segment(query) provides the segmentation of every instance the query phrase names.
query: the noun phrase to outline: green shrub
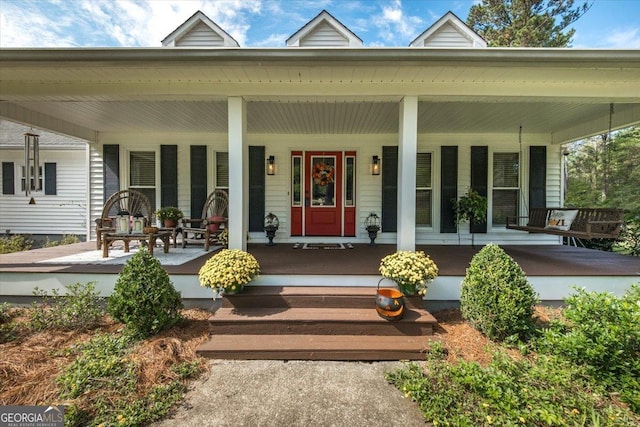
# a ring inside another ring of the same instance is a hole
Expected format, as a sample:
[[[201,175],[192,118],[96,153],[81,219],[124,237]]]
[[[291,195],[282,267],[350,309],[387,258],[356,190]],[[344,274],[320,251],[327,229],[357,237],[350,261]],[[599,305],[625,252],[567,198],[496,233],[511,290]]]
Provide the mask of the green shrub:
[[[522,270],[516,262],[498,246],[494,244],[489,244],[479,251],[472,259],[462,284],[460,304],[462,316],[473,326],[492,340],[498,340],[522,338],[532,330],[534,322],[533,315],[535,306],[537,302],[537,296]]]
[[[95,392],[106,387],[119,390],[123,392],[135,390],[137,378],[134,364],[129,363],[125,356],[130,352],[133,341],[130,336],[125,335],[117,336],[106,334],[101,334],[72,350],[78,355],[76,359],[66,367],[64,371],[57,379],[62,398],[76,398],[84,394]]]
[[[623,253],[634,256],[640,256],[640,212],[636,212],[627,216],[621,233],[615,247],[618,250]]]
[[[61,240],[49,240],[48,236],[47,239],[43,246],[44,247],[52,247],[71,244],[80,243],[80,238],[76,235],[65,235],[67,234],[63,235]]]
[[[87,330],[92,329],[99,325],[104,314],[103,300],[95,290],[95,281],[84,284],[78,283],[66,286],[66,295],[61,295],[57,289],[53,289],[50,295],[45,291],[35,288],[33,294],[41,300],[34,302],[29,312],[31,328],[37,330],[53,329],[70,330]]]
[[[439,426],[585,426],[629,427],[638,425],[639,418],[629,411],[615,404],[614,400],[582,369],[560,358],[545,356],[532,360],[515,361],[505,354],[497,353],[491,363],[485,368],[474,362],[463,361],[453,364],[441,359],[437,355],[428,359],[426,368],[418,363],[411,363],[400,369],[387,374],[387,378],[408,398],[416,402],[427,421]]]
[[[22,310],[11,306],[11,304],[5,302],[0,304],[0,344],[11,341],[17,338],[19,325],[13,321],[14,317],[19,316],[22,312]]]
[[[0,304],[0,324],[4,323],[10,320],[11,316],[9,310],[11,307],[10,303],[4,302]]]
[[[635,412],[640,413],[640,286],[634,285],[621,299],[609,293],[588,292],[578,288],[576,293],[565,299],[566,306],[563,311],[564,319],[552,323],[550,328],[546,330],[536,342],[538,351],[557,355],[585,368],[592,375],[610,389],[621,393],[622,399],[630,405]]]
[[[136,352],[138,342],[131,334],[99,334],[86,342],[66,350],[66,355],[75,355],[75,360],[66,366],[56,380],[60,391],[60,397],[71,403],[65,412],[65,426],[138,426],[147,425],[164,417],[177,402],[182,399],[186,388],[184,380],[197,377],[200,372],[200,364],[198,360],[177,362],[165,367],[167,374],[151,387],[146,384],[141,371],[142,361]]]
[[[175,325],[181,318],[179,311],[182,307],[181,294],[176,291],[168,275],[158,260],[149,253],[145,248],[141,248],[126,264],[119,275],[113,292],[109,299],[108,306],[109,313],[117,320],[123,323],[136,335],[140,337],[147,337]]]
[[[23,251],[32,249],[33,243],[29,236],[21,235],[13,235],[9,237],[0,237],[0,254],[6,254],[10,253]]]

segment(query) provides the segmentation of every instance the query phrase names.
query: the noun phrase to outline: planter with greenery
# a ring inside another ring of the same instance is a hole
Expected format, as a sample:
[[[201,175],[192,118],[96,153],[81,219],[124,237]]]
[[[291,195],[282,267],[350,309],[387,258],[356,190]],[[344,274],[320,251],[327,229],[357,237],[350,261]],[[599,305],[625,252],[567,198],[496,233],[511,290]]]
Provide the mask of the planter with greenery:
[[[159,221],[162,221],[165,227],[175,227],[178,221],[184,217],[183,212],[177,207],[170,206],[168,207],[163,207],[155,211],[154,214]]]
[[[396,251],[395,253],[385,256],[381,261],[379,268],[381,275],[396,282],[404,295],[425,295],[429,283],[433,281],[438,274],[438,268],[434,261],[422,251]]]
[[[246,284],[247,284],[260,273],[260,265],[253,255],[245,251],[237,249],[223,249],[217,253],[206,261],[199,271],[199,278],[201,286],[213,289],[216,293],[215,297],[226,294],[235,294],[241,292]]]
[[[488,201],[486,197],[482,196],[476,191],[470,188],[466,193],[457,200],[453,200],[453,207],[455,215],[455,222],[458,229],[458,238],[460,243],[459,224],[467,221],[470,225],[470,230],[472,237],[472,246],[475,246],[473,229],[474,224],[481,224],[486,222],[487,218]]]

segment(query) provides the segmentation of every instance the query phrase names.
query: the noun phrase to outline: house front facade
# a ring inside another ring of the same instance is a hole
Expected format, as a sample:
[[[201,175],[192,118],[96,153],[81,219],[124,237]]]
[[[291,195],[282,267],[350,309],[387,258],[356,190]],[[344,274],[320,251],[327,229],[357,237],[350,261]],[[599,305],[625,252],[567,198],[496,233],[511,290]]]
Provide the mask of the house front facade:
[[[405,48],[364,48],[359,38],[325,10],[289,38],[285,48],[245,48],[199,11],[164,39],[162,48],[128,49],[3,49],[0,53],[0,116],[4,119],[70,135],[88,142],[88,223],[98,217],[105,199],[115,191],[132,188],[146,193],[155,207],[178,205],[187,216],[198,217],[208,194],[219,187],[229,191],[229,247],[246,249],[247,241],[266,242],[262,223],[269,212],[278,216],[280,223],[275,242],[369,242],[364,220],[373,212],[381,218],[381,229],[376,242],[396,244],[399,249],[414,249],[416,244],[471,244],[469,224],[456,227],[452,202],[472,188],[488,198],[488,222],[474,230],[476,243],[527,244],[559,244],[557,237],[505,229],[506,216],[525,216],[531,207],[563,205],[564,143],[640,123],[640,50],[609,50],[487,48],[483,40],[450,12]]]

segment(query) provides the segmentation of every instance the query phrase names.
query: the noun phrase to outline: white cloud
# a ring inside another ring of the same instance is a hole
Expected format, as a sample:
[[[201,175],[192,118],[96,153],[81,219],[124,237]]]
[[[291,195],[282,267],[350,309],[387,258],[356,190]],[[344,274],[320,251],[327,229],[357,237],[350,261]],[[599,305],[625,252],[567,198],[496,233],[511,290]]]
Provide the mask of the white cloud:
[[[264,39],[258,40],[252,43],[252,46],[259,47],[285,47],[286,41],[290,36],[290,34],[280,33],[275,34],[271,34]]]
[[[623,49],[626,48],[640,48],[640,28],[634,28],[632,29],[619,29],[615,30],[605,38],[606,47]]]
[[[384,41],[392,45],[406,45],[418,32],[419,27],[423,22],[420,17],[408,15],[404,12],[401,0],[395,0],[389,4],[384,5],[380,14],[373,16],[372,21],[378,28],[378,35]]]

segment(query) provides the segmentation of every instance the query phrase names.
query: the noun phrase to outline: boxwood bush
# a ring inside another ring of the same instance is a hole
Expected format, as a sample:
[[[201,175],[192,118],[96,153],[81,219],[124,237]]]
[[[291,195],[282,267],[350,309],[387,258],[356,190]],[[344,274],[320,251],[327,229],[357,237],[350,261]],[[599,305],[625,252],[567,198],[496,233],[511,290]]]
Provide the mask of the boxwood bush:
[[[629,404],[634,412],[640,413],[640,285],[634,285],[621,297],[617,297],[612,294],[603,292],[588,292],[583,289],[576,289],[576,293],[565,299],[565,306],[561,319],[553,322],[549,328],[545,330],[536,342],[537,351],[557,355],[577,365],[582,366],[609,389],[620,393],[623,401]]]
[[[167,273],[156,258],[148,252],[145,248],[141,248],[125,265],[118,277],[113,292],[108,301],[108,310],[113,318],[125,324],[135,336],[144,338],[158,333],[175,325],[181,318],[179,310],[183,307],[180,293],[176,291]]]
[[[491,339],[501,341],[508,338],[516,340],[524,337],[533,330],[534,320],[533,315],[535,306],[538,301],[537,295],[520,267],[502,248],[494,244],[489,244],[480,250],[472,259],[462,283],[460,304],[462,316],[474,327]]]

